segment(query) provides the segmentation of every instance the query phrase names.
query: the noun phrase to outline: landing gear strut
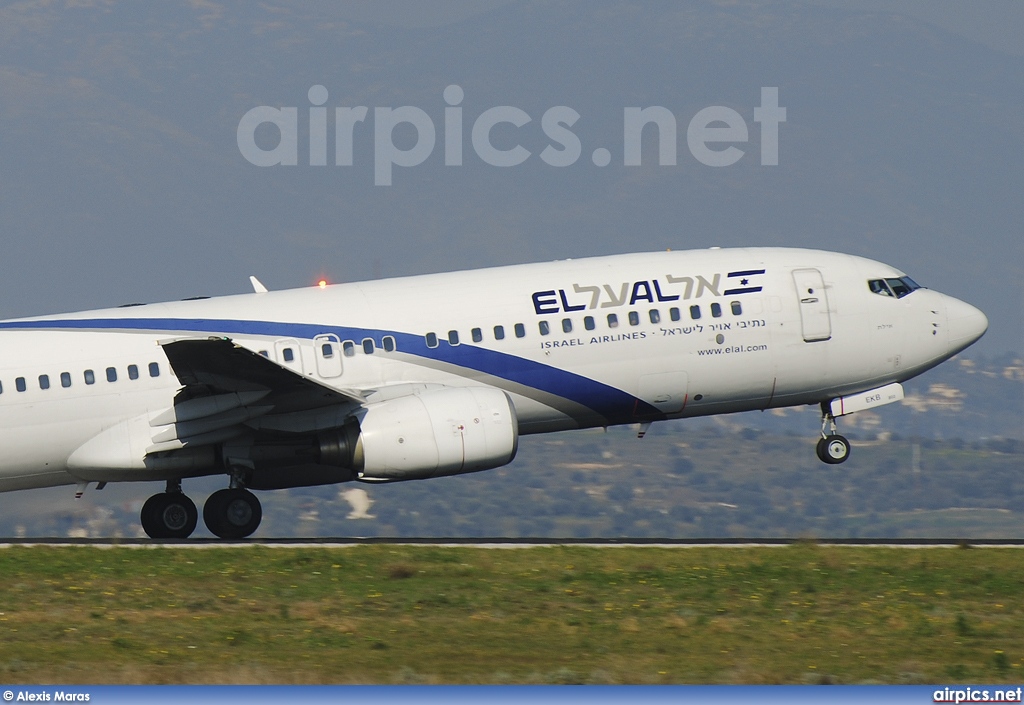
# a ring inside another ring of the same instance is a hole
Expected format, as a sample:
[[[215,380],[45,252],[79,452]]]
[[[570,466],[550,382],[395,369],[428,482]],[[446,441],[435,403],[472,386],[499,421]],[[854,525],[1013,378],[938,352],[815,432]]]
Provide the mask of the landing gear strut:
[[[193,501],[182,493],[180,480],[168,480],[166,491],[152,496],[145,502],[141,512],[141,522],[144,530],[149,537],[156,539],[181,539],[188,538],[196,527],[198,519],[198,511]]]
[[[819,459],[828,464],[838,464],[847,460],[850,453],[850,443],[845,437],[836,433],[836,423],[826,403],[822,403],[822,426],[821,437],[817,443],[816,452]]]
[[[262,507],[257,497],[243,486],[240,473],[234,473],[232,477],[231,487],[214,492],[206,501],[203,512],[204,521],[210,532],[223,539],[240,539],[250,536],[258,527],[262,518]]]

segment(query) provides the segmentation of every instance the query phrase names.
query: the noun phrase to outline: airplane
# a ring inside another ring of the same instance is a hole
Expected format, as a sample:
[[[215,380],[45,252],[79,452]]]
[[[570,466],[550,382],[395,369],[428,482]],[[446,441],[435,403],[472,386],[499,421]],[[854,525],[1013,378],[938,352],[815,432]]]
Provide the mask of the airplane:
[[[0,321],[0,491],[76,484],[79,498],[91,483],[159,481],[167,484],[145,502],[139,519],[152,539],[187,539],[199,523],[197,506],[182,490],[183,479],[224,474],[228,486],[213,493],[203,506],[203,520],[213,535],[230,540],[248,537],[259,527],[263,508],[253,491],[347,482],[386,483],[482,471],[511,463],[522,435],[635,423],[640,437],[657,421],[804,405],[820,405],[822,426],[815,453],[824,463],[839,464],[850,456],[850,443],[837,432],[836,418],[903,399],[903,382],[941,363],[978,340],[989,327],[984,313],[963,301],[920,286],[898,268],[860,257],[806,248],[713,248],[617,255],[271,291],[253,277],[253,293]]]

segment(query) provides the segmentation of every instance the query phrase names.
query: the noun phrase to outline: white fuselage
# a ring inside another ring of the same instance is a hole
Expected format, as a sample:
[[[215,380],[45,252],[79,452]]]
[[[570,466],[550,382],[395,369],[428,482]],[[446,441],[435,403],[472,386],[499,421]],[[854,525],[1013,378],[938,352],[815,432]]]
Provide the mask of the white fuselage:
[[[183,338],[225,337],[323,385],[381,398],[416,385],[496,387],[508,393],[522,434],[817,403],[911,378],[973,343],[988,327],[983,313],[956,299],[922,287],[900,298],[871,291],[868,282],[905,276],[887,265],[854,256],[800,249],[753,248],[630,254],[129,307],[0,322],[0,491],[82,482],[67,460],[81,446],[124,420],[169,410],[180,387],[160,343]]]

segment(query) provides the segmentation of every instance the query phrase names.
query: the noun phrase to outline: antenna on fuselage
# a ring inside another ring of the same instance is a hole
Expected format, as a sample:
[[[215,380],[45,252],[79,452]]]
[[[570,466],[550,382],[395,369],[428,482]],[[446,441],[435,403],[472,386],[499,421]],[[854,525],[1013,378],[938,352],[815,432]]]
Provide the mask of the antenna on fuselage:
[[[250,277],[250,281],[255,293],[267,293],[268,289],[256,276],[252,275]]]

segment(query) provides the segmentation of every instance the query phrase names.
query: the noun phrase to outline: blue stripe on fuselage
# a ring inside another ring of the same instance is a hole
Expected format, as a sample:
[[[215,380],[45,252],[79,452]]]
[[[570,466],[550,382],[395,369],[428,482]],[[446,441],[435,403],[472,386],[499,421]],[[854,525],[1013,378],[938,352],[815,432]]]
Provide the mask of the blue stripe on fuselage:
[[[297,338],[312,340],[316,335],[335,334],[342,340],[360,341],[365,338],[373,338],[379,346],[382,336],[392,335],[400,352],[450,364],[516,383],[572,401],[592,410],[613,424],[664,418],[663,414],[653,406],[619,389],[571,372],[513,355],[466,344],[452,346],[443,341],[435,348],[428,348],[423,336],[401,332],[311,324],[251,320],[150,318],[110,318],[106,319],[76,319],[0,322],[0,330],[132,330],[165,331],[175,333],[200,333]]]

